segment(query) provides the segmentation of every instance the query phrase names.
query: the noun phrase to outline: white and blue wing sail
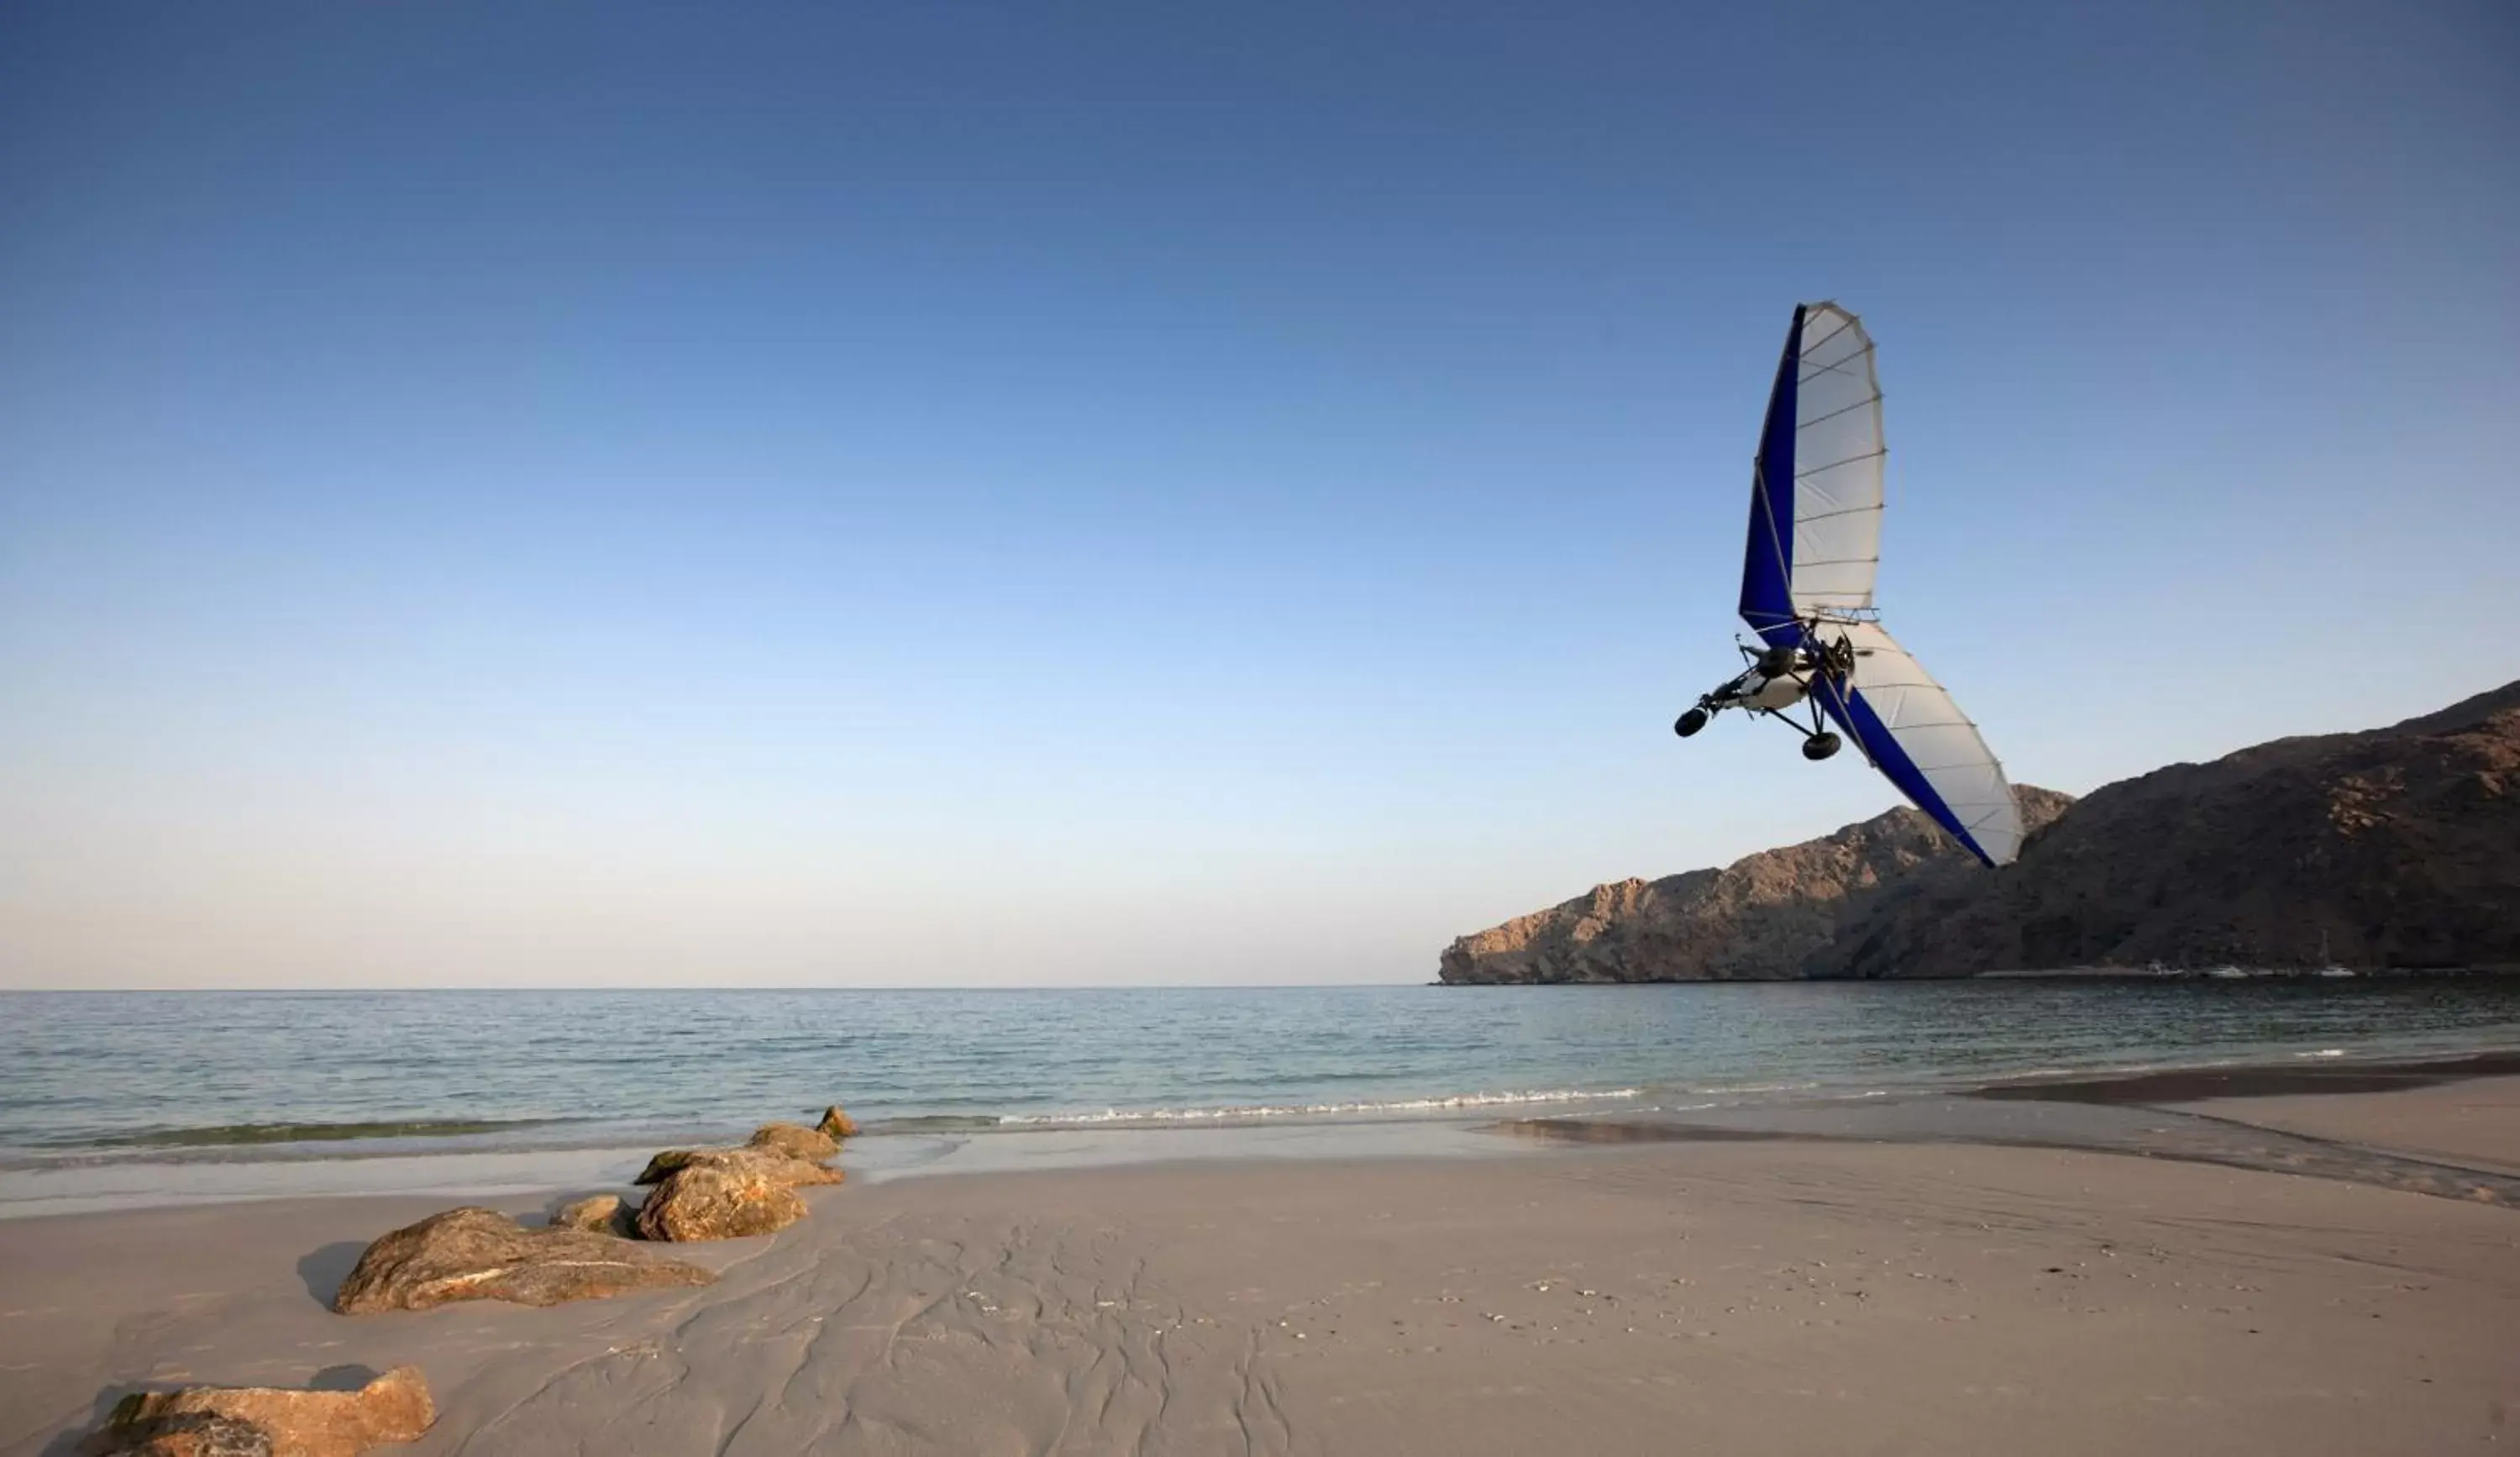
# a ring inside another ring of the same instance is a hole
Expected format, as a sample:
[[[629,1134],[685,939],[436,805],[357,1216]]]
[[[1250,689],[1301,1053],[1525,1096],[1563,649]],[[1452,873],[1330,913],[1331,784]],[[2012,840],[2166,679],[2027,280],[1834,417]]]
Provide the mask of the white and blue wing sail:
[[[1947,691],[1877,622],[1828,623],[1822,632],[1832,643],[1841,633],[1855,648],[1854,667],[1843,688],[1822,678],[1818,696],[1825,712],[1905,797],[1974,855],[1989,865],[2004,865],[2016,857],[2024,833],[2017,804],[2002,769],[1977,729]]]
[[[1772,391],[1756,461],[1740,605],[1741,617],[1770,645],[1799,647],[1845,636],[1857,650],[1854,668],[1843,686],[1822,679],[1818,696],[1825,712],[1898,790],[1969,851],[1992,866],[2013,860],[2023,835],[2017,805],[1997,760],[1956,702],[1874,618],[1874,590],[1884,500],[1885,444],[1874,345],[1859,317],[1826,300],[1796,307]]]
[[[1772,646],[1798,642],[1797,622],[1812,616],[1871,609],[1884,495],[1881,405],[1872,341],[1859,318],[1831,301],[1797,306],[1775,382],[1756,460],[1739,614]]]

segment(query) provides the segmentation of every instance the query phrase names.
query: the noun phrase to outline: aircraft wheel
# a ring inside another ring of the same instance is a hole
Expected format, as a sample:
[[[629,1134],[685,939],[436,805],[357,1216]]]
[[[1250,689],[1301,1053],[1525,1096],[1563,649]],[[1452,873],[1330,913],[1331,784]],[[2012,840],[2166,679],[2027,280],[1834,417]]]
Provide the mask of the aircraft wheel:
[[[1823,732],[1807,739],[1803,747],[1804,756],[1810,760],[1817,761],[1828,758],[1838,751],[1841,746],[1841,739],[1833,733]]]
[[[1700,708],[1693,708],[1687,711],[1676,720],[1674,728],[1676,734],[1685,738],[1694,735],[1706,725],[1709,716],[1706,711]]]

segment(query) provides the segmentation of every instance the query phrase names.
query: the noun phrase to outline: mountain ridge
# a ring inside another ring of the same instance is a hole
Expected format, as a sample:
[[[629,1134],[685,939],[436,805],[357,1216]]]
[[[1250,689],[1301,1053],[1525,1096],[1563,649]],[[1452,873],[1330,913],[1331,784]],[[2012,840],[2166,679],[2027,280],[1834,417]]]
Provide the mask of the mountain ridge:
[[[1627,880],[1455,940],[1440,956],[1440,979],[1453,984],[1964,977],[1992,971],[2206,965],[2520,968],[2520,681],[2381,728],[2271,740],[2203,763],[2176,763],[2074,797],[2017,785],[2028,835],[2019,860],[1994,872],[1980,868],[1918,813],[1904,806],[1816,839],[1656,881]]]

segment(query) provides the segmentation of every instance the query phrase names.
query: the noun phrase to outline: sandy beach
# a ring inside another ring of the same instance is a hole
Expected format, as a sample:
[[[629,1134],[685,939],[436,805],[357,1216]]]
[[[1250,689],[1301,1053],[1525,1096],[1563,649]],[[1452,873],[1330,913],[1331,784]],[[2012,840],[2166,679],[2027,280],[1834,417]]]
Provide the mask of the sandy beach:
[[[1584,1145],[1526,1139],[1495,1159],[1210,1161],[915,1178],[811,1192],[812,1218],[775,1237],[678,1249],[725,1273],[717,1285],[536,1310],[485,1303],[351,1319],[324,1303],[366,1241],[447,1201],[344,1197],[0,1221],[0,1452],[61,1454],[124,1391],[191,1383],[338,1386],[405,1362],[426,1370],[443,1415],[413,1453],[1619,1452],[2130,1452],[2439,1453],[2498,1448],[2520,1397],[2520,1210],[2362,1183],[2111,1153],[2025,1147],[1765,1139]],[[2205,1111],[2489,1165],[2520,1166],[2520,1078],[2495,1077],[2380,1092],[2214,1098]]]

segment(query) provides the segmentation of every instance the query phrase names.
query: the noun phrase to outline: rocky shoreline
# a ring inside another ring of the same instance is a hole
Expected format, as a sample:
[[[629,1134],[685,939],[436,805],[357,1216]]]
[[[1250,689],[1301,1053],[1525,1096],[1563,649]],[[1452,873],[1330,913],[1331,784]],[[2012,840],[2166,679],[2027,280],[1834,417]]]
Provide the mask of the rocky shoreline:
[[[839,1185],[845,1176],[831,1163],[858,1124],[834,1105],[814,1127],[783,1122],[764,1124],[741,1147],[677,1149],[657,1153],[634,1182],[650,1191],[634,1206],[612,1192],[566,1201],[539,1227],[477,1205],[447,1209],[386,1233],[369,1244],[330,1298],[331,1308],[342,1317],[428,1310],[458,1301],[490,1300],[524,1306],[548,1306],[655,1289],[711,1285],[719,1273],[661,1253],[652,1246],[739,1239],[775,1233],[806,1217],[797,1187]],[[135,1395],[118,1403],[77,1449],[94,1457],[354,1457],[374,1446],[413,1442],[433,1425],[436,1411],[423,1370],[405,1365],[349,1391],[245,1387],[192,1387]]]

